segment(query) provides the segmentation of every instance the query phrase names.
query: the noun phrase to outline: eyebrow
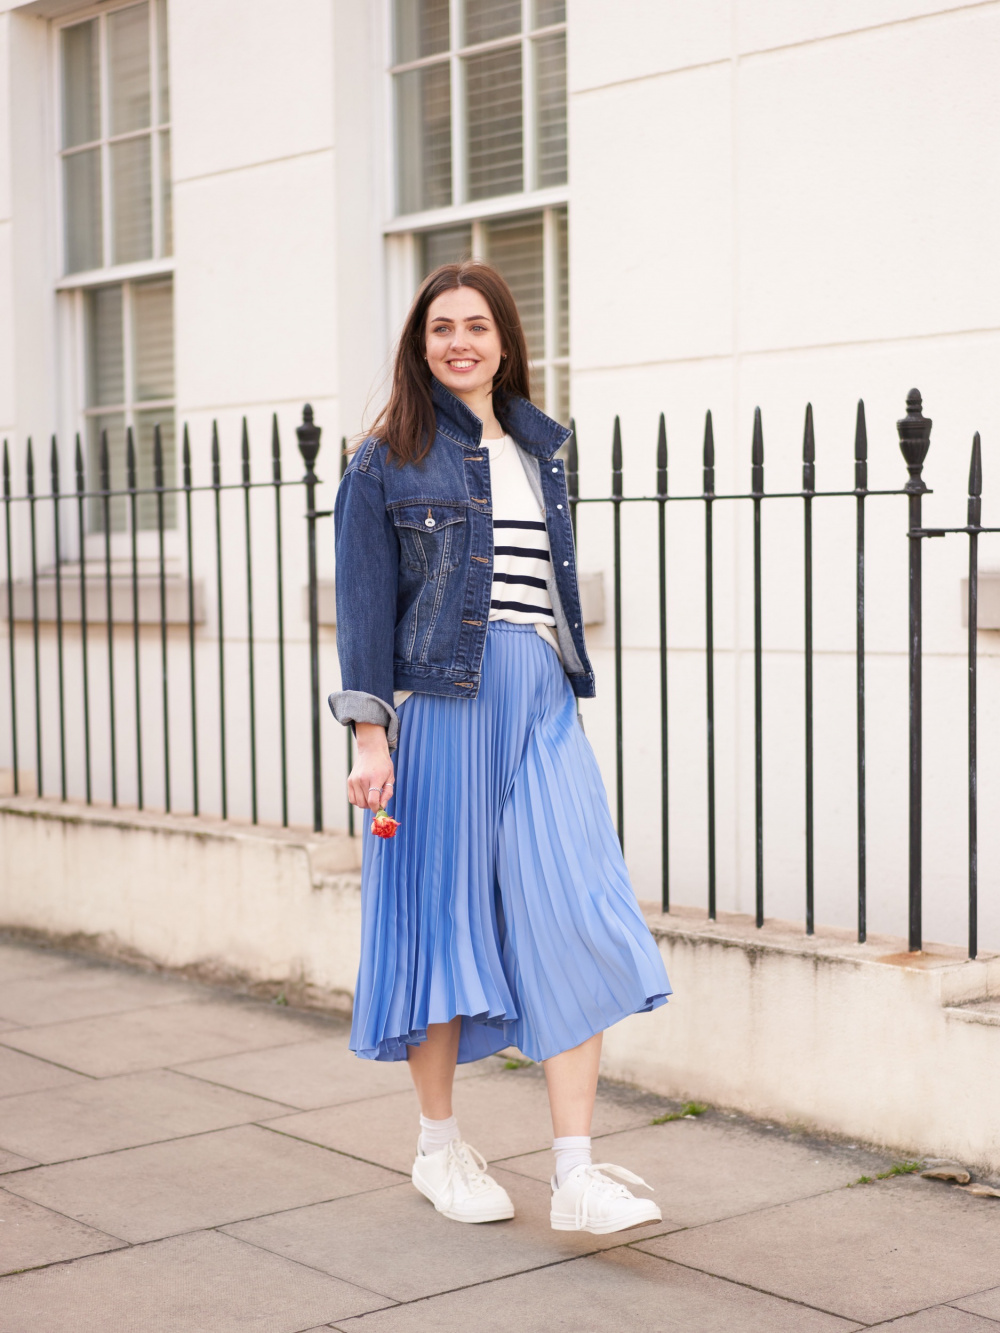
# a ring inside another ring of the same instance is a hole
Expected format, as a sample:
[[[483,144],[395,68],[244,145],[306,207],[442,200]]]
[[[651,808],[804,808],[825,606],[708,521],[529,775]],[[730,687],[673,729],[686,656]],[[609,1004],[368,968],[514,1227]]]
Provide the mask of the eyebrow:
[[[488,321],[491,317],[488,315],[473,315],[475,316],[463,317],[465,323]],[[451,323],[460,322],[451,317],[442,315],[429,319],[430,323],[448,322]]]

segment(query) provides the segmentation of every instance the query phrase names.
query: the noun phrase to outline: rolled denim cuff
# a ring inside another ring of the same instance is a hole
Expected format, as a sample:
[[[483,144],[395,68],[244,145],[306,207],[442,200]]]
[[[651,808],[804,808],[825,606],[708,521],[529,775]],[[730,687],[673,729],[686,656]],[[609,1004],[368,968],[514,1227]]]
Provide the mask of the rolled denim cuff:
[[[386,728],[388,746],[391,751],[396,747],[399,725],[398,715],[392,707],[378,696],[363,691],[346,690],[333,692],[327,701],[336,720],[344,725],[360,723],[372,723]]]

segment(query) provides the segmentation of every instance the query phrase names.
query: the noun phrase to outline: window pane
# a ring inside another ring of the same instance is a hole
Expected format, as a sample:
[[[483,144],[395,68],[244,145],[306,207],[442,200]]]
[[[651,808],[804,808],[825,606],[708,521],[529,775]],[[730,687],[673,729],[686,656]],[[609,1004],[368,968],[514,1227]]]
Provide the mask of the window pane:
[[[161,202],[162,216],[161,220],[162,254],[167,255],[173,254],[172,207],[172,187],[170,137],[170,131],[163,131],[160,136],[161,192]]]
[[[537,158],[538,186],[543,187],[565,183],[567,179],[566,45],[565,34],[560,34],[535,42],[537,125]]]
[[[113,262],[117,264],[152,258],[152,211],[150,145],[149,135],[137,139],[125,140],[111,145],[113,228]]]
[[[124,489],[126,484],[125,449],[125,420],[122,412],[87,417],[87,458],[88,490],[93,492],[102,488],[101,454],[101,433],[107,431],[110,485],[112,489]],[[104,501],[95,496],[88,503],[88,523],[90,532],[103,532],[105,528]],[[120,497],[109,503],[110,531],[124,531],[126,526],[126,501]]]
[[[534,0],[534,27],[543,27],[566,21],[566,11],[565,0]]]
[[[463,41],[466,46],[507,36],[518,34],[521,30],[521,0],[464,0],[464,26]]]
[[[396,64],[447,51],[449,47],[449,0],[395,0],[394,11],[394,47]]]
[[[515,46],[468,59],[466,66],[468,169],[468,196],[472,200],[521,191],[523,185],[521,49]]]
[[[174,360],[172,280],[160,280],[138,283],[132,287],[133,303],[132,307],[135,348],[135,398],[140,401],[170,399],[174,392]]]
[[[556,227],[557,261],[556,287],[558,306],[556,314],[556,346],[554,355],[560,357],[569,355],[569,267],[568,244],[568,214],[566,209],[556,210]]]
[[[159,88],[159,124],[169,123],[170,115],[167,15],[167,0],[158,0],[156,8],[158,84]]]
[[[154,454],[154,429],[159,424],[163,464],[163,483],[166,488],[175,484],[175,431],[173,409],[138,413],[136,419],[137,482],[140,489],[151,488],[155,485]],[[138,527],[144,530],[157,529],[158,523],[156,495],[144,495],[138,501]],[[176,495],[164,495],[164,528],[173,528],[176,524]]]
[[[86,356],[88,387],[87,406],[119,405],[125,400],[123,344],[122,286],[110,286],[90,290],[85,295],[86,329]]]
[[[119,134],[147,127],[150,123],[150,86],[148,4],[141,4],[108,15],[108,53],[111,109],[110,128],[112,134]]]
[[[457,262],[470,258],[472,251],[472,231],[470,225],[462,225],[424,233],[419,238],[420,243],[421,277],[425,277],[442,264]]]
[[[66,267],[68,274],[101,267],[103,263],[102,248],[102,217],[100,149],[93,149],[68,155],[63,161]]]
[[[100,137],[99,78],[97,19],[61,30],[62,62],[62,94],[63,146],[68,147],[96,140]]]
[[[510,286],[518,306],[531,360],[542,360],[544,353],[543,228],[541,215],[533,214],[526,217],[499,220],[485,224],[486,256],[505,278]]]
[[[446,62],[396,76],[397,147],[398,161],[398,211],[405,213],[449,205],[452,201],[451,184],[451,107],[449,66]]]

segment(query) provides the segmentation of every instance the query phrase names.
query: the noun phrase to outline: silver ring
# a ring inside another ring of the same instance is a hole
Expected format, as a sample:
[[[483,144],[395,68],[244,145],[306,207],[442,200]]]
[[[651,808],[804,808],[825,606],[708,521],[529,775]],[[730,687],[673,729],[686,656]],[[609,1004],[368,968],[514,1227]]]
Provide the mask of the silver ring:
[[[368,789],[369,792],[373,790],[377,791],[381,791],[383,787],[375,787],[373,786]]]

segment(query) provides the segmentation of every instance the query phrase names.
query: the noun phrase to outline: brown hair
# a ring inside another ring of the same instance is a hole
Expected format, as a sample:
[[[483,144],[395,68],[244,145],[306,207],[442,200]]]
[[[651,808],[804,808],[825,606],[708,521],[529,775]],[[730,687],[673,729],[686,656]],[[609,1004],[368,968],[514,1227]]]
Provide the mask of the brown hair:
[[[400,336],[395,357],[390,398],[369,431],[384,442],[400,464],[421,461],[429,451],[436,435],[436,419],[431,393],[432,375],[425,357],[426,317],[431,304],[441,293],[464,286],[476,289],[485,297],[497,326],[505,355],[493,380],[493,408],[502,424],[505,406],[513,396],[529,397],[528,356],[524,334],[514,298],[506,281],[493,267],[481,261],[469,260],[440,266],[424,280],[409,311]]]

